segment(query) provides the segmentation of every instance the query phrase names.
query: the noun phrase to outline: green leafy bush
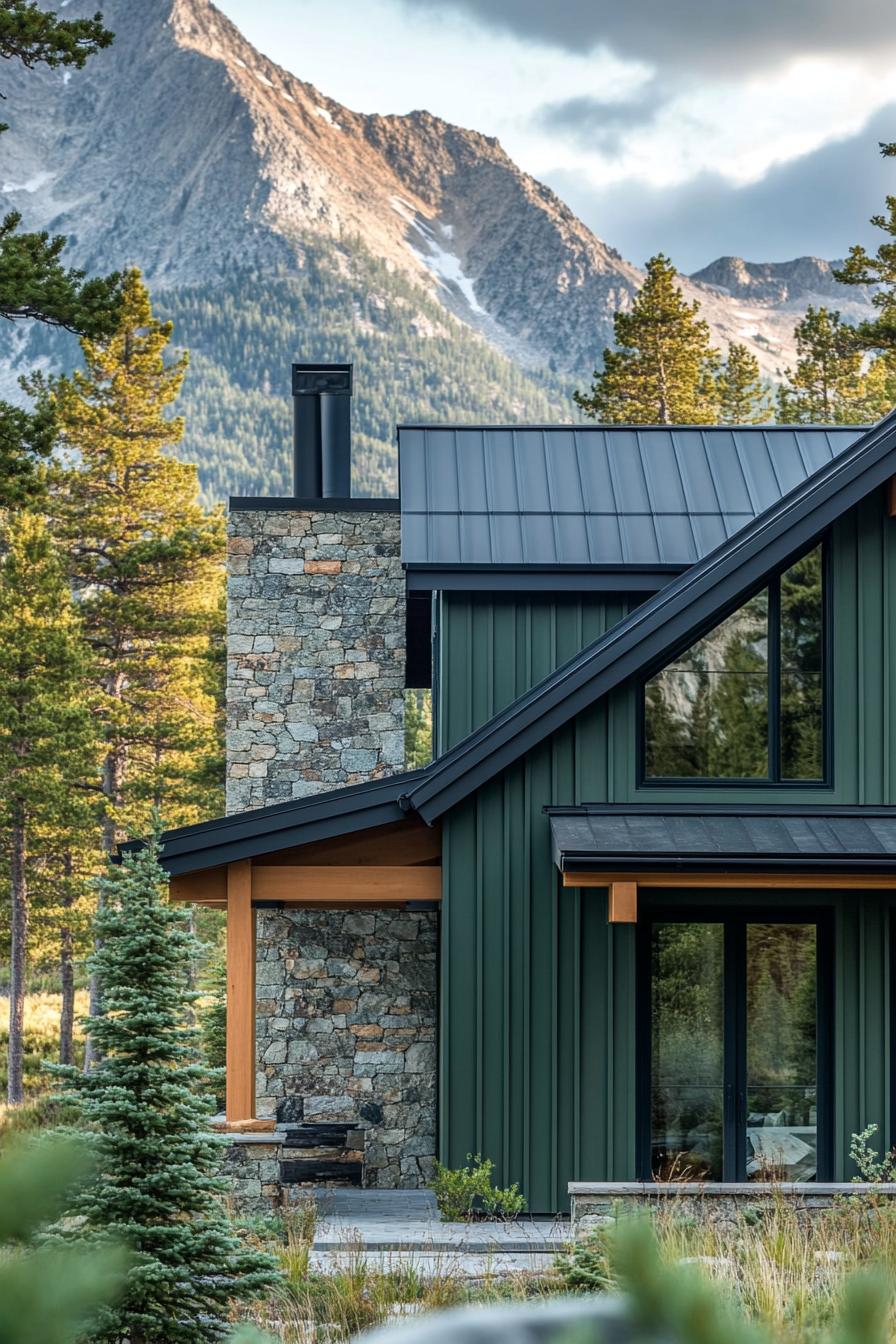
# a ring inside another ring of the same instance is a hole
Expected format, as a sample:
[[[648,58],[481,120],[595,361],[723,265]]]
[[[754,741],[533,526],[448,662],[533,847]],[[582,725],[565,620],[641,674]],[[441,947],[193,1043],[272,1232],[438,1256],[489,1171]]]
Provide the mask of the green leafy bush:
[[[443,1221],[464,1221],[478,1217],[511,1219],[518,1217],[526,1208],[526,1202],[516,1183],[502,1189],[491,1182],[495,1163],[478,1155],[467,1154],[468,1166],[456,1169],[448,1168],[437,1162],[435,1168],[435,1176],[430,1185],[435,1194],[438,1208]]]
[[[859,1175],[853,1180],[878,1184],[896,1182],[896,1148],[892,1149],[881,1157],[869,1142],[878,1131],[878,1124],[869,1124],[861,1133],[851,1135],[849,1155],[858,1169]]]

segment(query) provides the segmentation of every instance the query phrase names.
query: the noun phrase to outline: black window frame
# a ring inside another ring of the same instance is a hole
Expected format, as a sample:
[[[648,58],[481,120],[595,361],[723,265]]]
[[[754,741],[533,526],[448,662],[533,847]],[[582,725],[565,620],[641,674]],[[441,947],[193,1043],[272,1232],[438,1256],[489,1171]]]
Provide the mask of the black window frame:
[[[723,990],[724,1032],[723,1171],[722,1183],[746,1182],[746,1106],[745,953],[746,926],[751,923],[815,924],[817,931],[816,954],[816,1048],[817,1166],[815,1184],[834,1180],[834,915],[830,907],[800,906],[792,907],[671,905],[667,908],[659,904],[640,908],[636,932],[636,1058],[635,1093],[636,1179],[654,1184],[652,1165],[651,1084],[652,1062],[651,927],[653,923],[718,923],[723,925],[725,970],[734,959],[735,976],[726,975]]]
[[[735,606],[700,629],[687,643],[687,650],[759,593],[768,589],[768,720],[769,774],[761,777],[711,776],[654,776],[646,774],[646,689],[649,682],[669,665],[669,658],[654,666],[638,684],[636,716],[637,789],[721,788],[832,789],[834,773],[833,717],[831,710],[833,691],[833,612],[829,537],[825,536],[795,557],[748,594]],[[821,550],[822,615],[822,771],[820,779],[781,779],[781,672],[780,579],[786,572],[820,544]]]

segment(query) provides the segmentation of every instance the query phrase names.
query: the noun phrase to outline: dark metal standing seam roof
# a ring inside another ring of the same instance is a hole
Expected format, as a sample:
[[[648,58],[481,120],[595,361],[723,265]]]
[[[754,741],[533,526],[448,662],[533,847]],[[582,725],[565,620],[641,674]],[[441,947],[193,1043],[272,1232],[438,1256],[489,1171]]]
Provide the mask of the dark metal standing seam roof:
[[[896,808],[823,808],[780,805],[728,806],[673,805],[662,808],[594,805],[571,808],[545,808],[550,820],[554,860],[561,871],[669,871],[677,868],[754,869],[784,866],[819,871],[892,869],[896,856]]]
[[[861,427],[618,427],[580,426],[447,428],[403,426],[398,431],[401,508],[402,560],[410,568],[576,567],[691,566],[835,458],[864,432]]]

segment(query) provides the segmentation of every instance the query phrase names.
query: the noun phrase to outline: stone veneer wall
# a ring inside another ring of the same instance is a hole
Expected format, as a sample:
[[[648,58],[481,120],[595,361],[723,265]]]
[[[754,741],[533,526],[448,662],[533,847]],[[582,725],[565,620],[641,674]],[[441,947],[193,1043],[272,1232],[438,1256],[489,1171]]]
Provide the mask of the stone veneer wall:
[[[347,1122],[365,1131],[364,1158],[366,1185],[385,1187],[417,1187],[430,1179],[435,1151],[437,914],[430,912],[305,911],[295,912],[259,912],[258,1008],[259,1014],[259,1111],[287,1123]]]
[[[896,1201],[896,1183],[795,1183],[783,1182],[670,1182],[665,1184],[645,1182],[572,1182],[569,1186],[571,1201],[571,1227],[574,1239],[584,1238],[622,1217],[673,1209],[676,1216],[700,1222],[714,1222],[737,1225],[742,1218],[752,1219],[758,1211],[773,1209],[781,1199],[792,1203],[799,1217],[819,1216],[836,1207],[838,1202],[849,1197]]]
[[[405,583],[400,561],[400,521],[397,513],[333,513],[280,510],[253,510],[229,515],[228,544],[227,807],[229,813],[289,800],[395,772],[404,766]]]
[[[230,514],[228,546],[227,812],[291,800],[401,770],[404,762],[405,581],[400,562],[399,515],[391,512],[260,510]],[[435,1152],[437,915],[428,911],[259,911],[257,915],[257,1114],[289,1124],[340,1120],[365,1131],[365,1183],[388,1187],[420,1185],[429,1176]],[[245,1164],[251,1152],[233,1153]]]

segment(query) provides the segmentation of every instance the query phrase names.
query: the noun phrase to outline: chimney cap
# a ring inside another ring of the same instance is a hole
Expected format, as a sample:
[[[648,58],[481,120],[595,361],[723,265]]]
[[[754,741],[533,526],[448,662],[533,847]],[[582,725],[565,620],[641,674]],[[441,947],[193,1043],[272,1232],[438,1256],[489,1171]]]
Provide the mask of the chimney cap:
[[[349,363],[292,363],[292,393],[293,397],[322,394],[352,396],[352,375],[353,365]]]

